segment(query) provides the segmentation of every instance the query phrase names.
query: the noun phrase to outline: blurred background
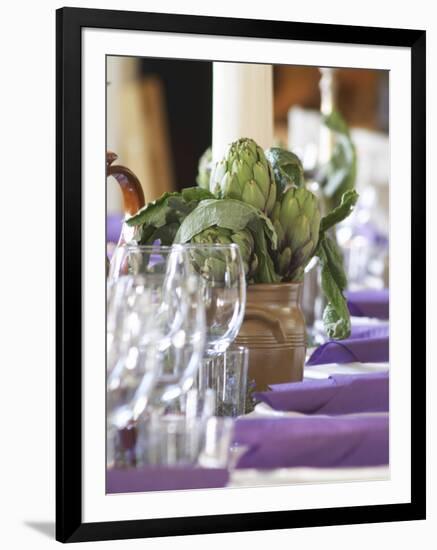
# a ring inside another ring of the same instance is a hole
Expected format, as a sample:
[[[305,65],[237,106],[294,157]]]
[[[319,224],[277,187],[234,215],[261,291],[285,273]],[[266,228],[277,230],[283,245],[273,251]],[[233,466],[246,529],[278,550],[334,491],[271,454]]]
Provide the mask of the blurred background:
[[[117,164],[128,166],[138,177],[143,187],[146,202],[155,199],[165,192],[195,185],[199,158],[211,144],[212,132],[212,62],[109,56],[107,60],[107,149],[118,154]],[[344,250],[350,288],[388,288],[389,176],[389,80],[387,71],[339,68],[332,71],[332,85],[330,91],[335,107],[347,122],[357,154],[357,174],[355,186],[361,197],[353,215],[337,230],[337,240]],[[275,144],[290,149],[301,157],[308,180],[315,179],[317,164],[320,160],[322,87],[321,82],[321,70],[317,67],[289,66],[274,66],[274,128]],[[116,241],[122,216],[122,203],[120,189],[115,181],[108,177],[107,207],[109,240]]]

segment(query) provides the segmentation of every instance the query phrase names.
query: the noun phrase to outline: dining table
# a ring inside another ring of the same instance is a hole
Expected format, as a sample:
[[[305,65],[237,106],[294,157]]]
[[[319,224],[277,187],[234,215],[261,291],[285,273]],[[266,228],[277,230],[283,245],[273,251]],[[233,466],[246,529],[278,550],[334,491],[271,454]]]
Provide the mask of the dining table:
[[[345,340],[327,340],[307,350],[303,381],[271,385],[268,390],[254,394],[257,403],[251,412],[235,419],[231,451],[231,459],[227,468],[204,468],[197,465],[186,468],[147,467],[128,470],[107,470],[107,493],[156,491],[288,485],[293,484],[380,480],[389,479],[389,381],[390,377],[389,354],[389,294],[387,290],[368,290],[347,294],[348,304],[351,314],[352,334]]]

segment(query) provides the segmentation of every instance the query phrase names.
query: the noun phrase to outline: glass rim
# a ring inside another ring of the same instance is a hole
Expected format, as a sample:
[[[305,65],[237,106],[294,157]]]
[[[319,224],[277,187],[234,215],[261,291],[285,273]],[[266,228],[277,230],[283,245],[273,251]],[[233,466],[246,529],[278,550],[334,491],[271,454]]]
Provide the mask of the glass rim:
[[[146,245],[133,243],[123,243],[119,245],[117,245],[116,249],[120,249],[120,248],[124,249],[141,250],[148,251],[148,250],[156,252],[156,251],[161,250],[171,250],[176,245],[158,245],[154,244],[150,245]]]
[[[233,353],[245,355],[249,353],[249,348],[246,346],[236,345],[232,345],[223,353],[226,354],[231,354]]]
[[[177,243],[171,246],[186,248],[214,248],[221,249],[219,248],[232,249],[239,249],[239,245],[235,243]]]
[[[221,249],[219,248],[232,249],[239,249],[239,245],[235,243],[174,243],[171,245],[151,244],[145,245],[146,244],[127,243],[124,243],[117,245],[116,249],[122,248],[127,249],[138,250],[142,250],[146,251],[149,250],[154,251],[159,250],[163,250],[165,251],[180,248],[214,248]]]

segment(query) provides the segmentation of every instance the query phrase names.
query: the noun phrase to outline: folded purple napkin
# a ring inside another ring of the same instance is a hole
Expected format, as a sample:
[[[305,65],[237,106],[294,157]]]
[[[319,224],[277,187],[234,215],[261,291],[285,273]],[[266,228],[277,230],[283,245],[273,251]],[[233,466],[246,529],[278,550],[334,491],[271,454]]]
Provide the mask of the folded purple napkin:
[[[106,223],[106,238],[107,242],[119,243],[118,242],[120,235],[123,222],[123,216],[119,214],[112,214],[107,216]]]
[[[323,344],[316,349],[308,360],[307,365],[314,365],[332,363],[367,362],[387,362],[389,359],[389,326],[359,327],[353,328],[350,338],[342,340],[329,341]]]
[[[229,476],[228,471],[224,469],[206,469],[194,467],[190,468],[184,467],[185,468],[152,466],[135,469],[113,469],[107,470],[106,477],[106,493],[113,493],[180,490],[223,487],[227,484]]]
[[[350,315],[362,317],[372,317],[382,319],[389,319],[389,289],[377,290],[373,289],[371,290],[349,291],[346,294]]]
[[[320,380],[306,380],[302,382],[279,384],[271,386],[272,391],[260,392],[254,394],[257,399],[266,403],[272,408],[276,410],[300,412],[306,414],[317,414],[336,415],[369,412],[387,412],[389,408],[389,378],[388,373],[372,373],[370,374],[348,375],[332,375],[328,378]]]
[[[389,338],[389,328],[388,324],[368,325],[370,324],[361,325],[357,325],[353,324],[351,328],[351,332],[350,339],[365,338]]]
[[[388,415],[372,417],[359,417],[348,419],[335,417],[322,419],[318,417],[262,419],[241,419],[236,421],[234,440],[235,444],[248,446],[248,450],[238,462],[237,468],[257,468],[264,469],[286,467],[366,467],[389,464],[389,428]]]
[[[356,225],[353,230],[353,236],[361,236],[367,239],[371,244],[376,245],[382,247],[387,247],[389,243],[387,236],[379,230],[373,223],[367,222],[367,223]]]

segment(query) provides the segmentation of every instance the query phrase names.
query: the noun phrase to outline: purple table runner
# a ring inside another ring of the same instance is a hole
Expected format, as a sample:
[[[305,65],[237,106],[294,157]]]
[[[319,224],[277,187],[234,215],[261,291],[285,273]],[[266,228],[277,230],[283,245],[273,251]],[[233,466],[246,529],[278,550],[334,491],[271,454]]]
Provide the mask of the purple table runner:
[[[227,484],[229,477],[228,471],[224,469],[207,469],[194,467],[190,468],[164,467],[144,467],[136,469],[115,469],[107,470],[106,477],[106,489],[107,493],[117,493],[159,491],[181,490],[213,488],[223,487]]]

